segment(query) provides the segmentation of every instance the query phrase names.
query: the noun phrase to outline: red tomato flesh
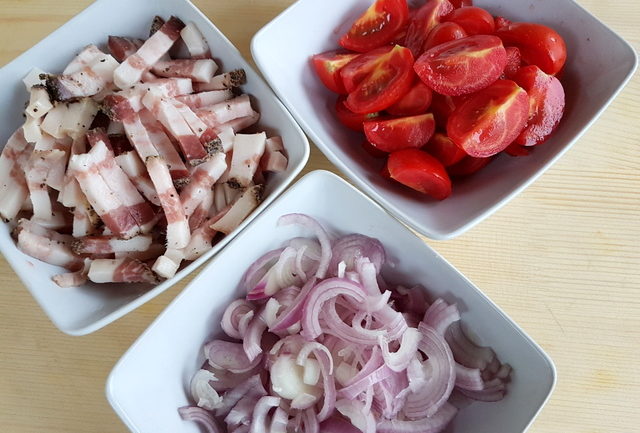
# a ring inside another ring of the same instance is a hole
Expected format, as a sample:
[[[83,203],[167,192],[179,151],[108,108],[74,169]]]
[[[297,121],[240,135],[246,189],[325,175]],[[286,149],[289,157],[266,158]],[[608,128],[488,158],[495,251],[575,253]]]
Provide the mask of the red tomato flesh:
[[[379,120],[368,121],[364,123],[364,131],[368,141],[375,147],[380,150],[386,152],[392,152],[407,148],[418,148],[424,146],[431,138],[435,130],[435,121],[432,113],[415,116],[405,117],[387,120]]]
[[[522,61],[520,52],[518,48],[514,47],[505,47],[507,58],[507,63],[504,72],[504,76],[509,79],[513,79],[513,76],[517,73],[521,66]]]
[[[447,15],[453,11],[453,5],[447,0],[429,0],[420,8],[416,12],[409,25],[405,39],[405,46],[411,50],[416,58],[423,53],[425,42],[433,28],[434,28],[441,22],[441,18]]]
[[[396,45],[388,53],[380,55],[377,59],[373,60],[369,73],[362,79],[354,90],[350,92],[345,104],[347,108],[356,113],[365,114],[384,110],[398,101],[411,89],[414,78],[412,67],[414,60],[410,50],[406,48]],[[351,65],[347,65],[343,71],[347,69]],[[353,61],[358,62],[359,57]]]
[[[473,2],[472,0],[449,0],[452,5],[456,8],[459,8],[468,6],[472,6]]]
[[[441,128],[446,129],[448,119],[455,109],[456,107],[456,100],[454,100],[454,97],[442,95],[434,92],[432,98],[431,111],[433,112],[436,122],[437,126]]]
[[[402,184],[422,193],[430,196],[438,200],[443,200],[451,195],[452,188],[451,181],[443,165],[435,158],[427,153],[414,148],[396,151],[389,155],[386,168],[390,178]]]
[[[462,27],[468,35],[486,35],[493,34],[495,30],[495,25],[493,16],[488,12],[480,7],[463,7],[455,10],[443,19],[446,21],[455,23]]]
[[[494,23],[495,29],[496,31],[508,26],[512,24],[512,21],[509,20],[501,16],[496,16],[494,19]]]
[[[562,37],[554,30],[544,25],[532,23],[512,23],[511,25],[502,28],[495,32],[502,39],[505,45],[512,46],[519,48],[523,60],[526,64],[539,66],[546,74],[554,75],[560,71],[566,62],[567,54],[566,44]]]
[[[503,72],[507,62],[505,50],[500,39],[496,36],[484,35],[478,35],[445,43],[428,50],[415,63],[414,68],[419,77],[430,87],[435,91],[444,95],[454,96],[473,93],[486,87],[497,80]]]
[[[339,73],[342,82],[345,88],[347,93],[354,91],[357,87],[375,68],[382,56],[391,52],[391,50],[395,47],[389,46],[375,49],[367,53],[359,55],[341,69]]]
[[[423,149],[425,151],[437,159],[446,167],[451,166],[459,162],[468,155],[462,150],[448,137],[444,134],[436,132],[429,142]]]
[[[451,22],[446,22],[437,25],[430,33],[424,45],[424,49],[425,51],[449,41],[460,39],[467,37],[468,35],[462,27],[455,23]]]
[[[529,98],[526,92],[514,82],[509,80],[498,80],[494,84],[472,96],[458,107],[451,115],[448,120],[447,129],[448,136],[463,150],[469,155],[478,158],[485,158],[496,154],[502,151],[512,143],[525,128],[529,114]]]
[[[340,51],[331,51],[315,55],[312,58],[312,62],[317,75],[328,89],[339,94],[346,94],[347,92],[342,81],[340,73],[341,69],[358,56],[358,54],[348,53]]]
[[[517,144],[525,146],[533,146],[544,142],[558,126],[564,114],[565,102],[565,93],[562,85],[556,77],[546,74],[536,66],[528,66],[520,69],[514,77],[515,82],[528,92],[530,99],[528,124],[516,140]]]
[[[400,100],[385,110],[390,114],[396,116],[411,116],[426,113],[431,104],[433,91],[418,79],[409,92],[403,96]]]
[[[335,109],[338,120],[346,127],[355,131],[363,132],[363,123],[366,121],[375,119],[381,116],[379,112],[363,114],[356,114],[349,110],[345,105],[345,96],[340,96],[336,103]]]
[[[452,166],[447,168],[448,172],[451,177],[465,177],[474,174],[482,169],[488,165],[493,159],[492,157],[486,158],[476,158],[468,156],[456,164]]]
[[[367,11],[356,20],[348,32],[339,41],[340,45],[347,49],[358,52],[366,52],[390,43],[395,38],[398,31],[405,25],[408,20],[409,14],[408,6],[406,0],[377,0]]]

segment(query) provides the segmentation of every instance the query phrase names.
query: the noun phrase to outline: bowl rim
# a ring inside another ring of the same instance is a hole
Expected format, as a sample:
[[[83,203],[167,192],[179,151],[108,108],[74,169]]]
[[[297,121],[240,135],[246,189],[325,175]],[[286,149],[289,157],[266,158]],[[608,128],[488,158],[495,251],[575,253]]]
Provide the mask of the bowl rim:
[[[614,37],[619,40],[628,51],[632,64],[625,76],[611,95],[586,124],[580,130],[573,139],[569,141],[548,161],[539,167],[537,171],[518,186],[512,190],[496,203],[487,207],[476,216],[452,230],[436,230],[421,223],[417,218],[411,217],[404,212],[402,208],[391,203],[386,197],[396,193],[385,191],[380,192],[377,188],[373,187],[361,176],[351,169],[347,163],[339,158],[332,148],[339,145],[333,141],[326,142],[319,138],[318,134],[312,129],[282,89],[275,85],[270,74],[264,73],[266,60],[261,57],[259,47],[262,38],[287,15],[301,5],[314,0],[297,0],[258,31],[252,39],[251,44],[252,57],[263,76],[300,125],[316,146],[333,164],[359,188],[381,205],[385,210],[417,232],[433,240],[448,240],[453,239],[467,232],[494,214],[505,206],[537,180],[545,173],[568,151],[574,146],[593,125],[627,85],[635,73],[638,67],[638,56],[633,46],[610,27],[582,6],[575,0],[563,0],[571,3],[602,26]]]

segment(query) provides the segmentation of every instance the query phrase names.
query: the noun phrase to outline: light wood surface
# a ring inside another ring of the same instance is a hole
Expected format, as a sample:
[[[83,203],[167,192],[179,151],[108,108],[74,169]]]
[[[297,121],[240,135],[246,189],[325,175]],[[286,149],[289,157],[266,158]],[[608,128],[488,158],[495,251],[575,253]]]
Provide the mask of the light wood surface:
[[[599,433],[640,431],[640,378],[637,367],[640,354],[640,193],[639,119],[640,79],[638,75],[579,143],[535,184],[491,218],[457,240],[430,243],[482,289],[547,350],[558,366],[558,386],[550,401],[529,432],[534,433]],[[114,363],[161,311],[189,282],[189,278],[130,314],[97,333],[81,338],[67,337],[54,328],[4,260],[0,256],[0,433],[123,433],[127,430],[104,399],[104,382]],[[0,0],[0,65],[5,65],[88,5],[90,0]],[[291,0],[198,0],[194,1],[248,58],[251,36],[293,1]],[[640,47],[640,4],[634,0],[579,0],[583,5],[637,47]],[[319,168],[335,170],[314,146],[306,171]]]

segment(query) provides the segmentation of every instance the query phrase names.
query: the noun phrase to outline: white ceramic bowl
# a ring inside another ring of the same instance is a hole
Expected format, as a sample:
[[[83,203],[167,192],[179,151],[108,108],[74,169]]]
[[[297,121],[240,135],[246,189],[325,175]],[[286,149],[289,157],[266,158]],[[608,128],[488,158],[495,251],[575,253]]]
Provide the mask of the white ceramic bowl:
[[[311,235],[298,227],[276,227],[277,220],[282,215],[294,212],[307,214],[316,218],[333,234],[360,233],[380,239],[386,249],[391,263],[385,266],[383,273],[390,281],[423,284],[431,294],[459,304],[463,321],[472,328],[483,344],[492,346],[502,361],[510,363],[515,371],[505,399],[497,403],[475,403],[460,412],[449,431],[453,433],[522,433],[532,421],[551,393],[555,383],[556,372],[552,361],[535,342],[475,286],[442,257],[366,196],[333,174],[320,170],[307,175],[279,198],[228,245],[224,253],[213,259],[196,279],[178,296],[139,338],[115,366],[108,379],[106,390],[108,400],[127,426],[135,433],[198,433],[199,427],[180,420],[176,408],[189,404],[188,390],[190,379],[204,361],[203,344],[221,333],[220,323],[223,312],[230,302],[244,295],[238,284],[242,275],[252,262],[269,250],[277,248],[292,237]]]
[[[310,65],[309,57],[314,54],[338,48],[337,40],[357,17],[371,4],[371,0],[299,0],[255,35],[252,42],[252,55],[266,79],[319,149],[360,188],[395,216],[420,233],[434,239],[448,239],[462,234],[496,211],[534,181],[571,147],[598,117],[632,76],[637,64],[635,52],[629,44],[572,0],[475,0],[474,4],[515,21],[531,21],[549,25],[558,31],[567,41],[569,57],[563,82],[568,96],[566,115],[560,127],[550,140],[527,158],[500,157],[484,170],[468,179],[455,183],[453,196],[442,202],[436,202],[406,188],[383,179],[379,174],[383,162],[374,159],[361,149],[361,136],[344,128],[333,115],[336,96],[326,89],[316,76]]]
[[[167,17],[174,15],[185,21],[193,21],[206,37],[216,58],[222,60],[222,70],[245,68],[248,83],[243,88],[245,92],[254,96],[262,116],[260,123],[269,133],[282,135],[289,155],[289,166],[286,171],[270,178],[265,191],[265,200],[253,214],[205,255],[187,266],[174,277],[154,287],[147,285],[88,284],[79,288],[62,289],[51,281],[51,276],[61,272],[60,268],[45,264],[18,251],[11,237],[9,225],[0,224],[0,251],[52,321],[61,331],[73,335],[82,335],[95,331],[133,310],[162,292],[194,270],[219,251],[259,213],[267,207],[291,182],[302,169],[308,160],[309,144],[302,131],[268,86],[241,56],[239,52],[225,36],[188,0],[133,1],[129,0],[98,0],[55,32],[0,70],[0,111],[4,117],[0,127],[0,142],[2,147],[10,135],[23,121],[21,109],[28,96],[21,79],[34,67],[53,72],[61,70],[82,47],[91,43],[106,44],[107,35],[148,36],[149,25],[155,15]]]

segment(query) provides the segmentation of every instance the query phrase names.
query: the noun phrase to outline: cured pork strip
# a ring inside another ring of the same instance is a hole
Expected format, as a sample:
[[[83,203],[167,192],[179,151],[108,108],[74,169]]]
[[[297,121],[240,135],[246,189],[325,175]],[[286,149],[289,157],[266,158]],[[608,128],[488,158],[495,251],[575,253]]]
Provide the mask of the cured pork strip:
[[[211,106],[198,109],[195,112],[202,120],[207,125],[214,128],[231,121],[235,119],[251,116],[254,112],[251,106],[251,102],[248,95],[244,95],[219,103],[215,104]]]
[[[19,222],[15,232],[18,241],[17,244],[19,249],[24,253],[47,263],[75,271],[83,267],[83,260],[74,254],[69,246],[71,240],[71,236],[61,235],[56,232],[47,229],[31,221],[23,219]]]
[[[246,84],[246,72],[242,69],[238,69],[215,76],[207,83],[194,83],[194,89],[197,92],[231,89]]]
[[[225,157],[224,153],[217,153],[211,157],[211,159],[195,168],[192,174],[192,181],[184,188],[180,194],[180,199],[187,219],[192,215],[211,189],[227,168]]]
[[[211,58],[211,52],[208,44],[200,31],[193,22],[189,22],[181,31],[181,37],[193,59],[207,59]]]
[[[110,55],[101,53],[84,66],[70,74],[56,75],[49,75],[46,80],[46,87],[52,101],[67,101],[78,98],[93,96],[99,93],[112,82],[114,72],[119,65],[117,61]]]
[[[116,162],[127,175],[131,181],[142,195],[150,202],[159,207],[161,204],[156,191],[144,165],[136,153],[132,151],[129,151],[116,156]]]
[[[224,216],[210,226],[213,230],[228,234],[235,230],[250,213],[259,205],[262,200],[263,186],[259,185],[248,187],[235,202]]]
[[[210,82],[219,66],[211,59],[178,59],[174,60],[160,61],[153,65],[151,71],[156,75],[160,77],[177,77],[188,78],[196,82]]]
[[[152,243],[152,237],[149,235],[141,235],[128,239],[122,239],[112,236],[90,236],[74,239],[71,243],[71,247],[73,252],[78,255],[109,254],[123,252],[137,252],[146,251]]]
[[[140,39],[124,37],[112,36],[108,36],[108,47],[111,54],[118,62],[122,62],[128,57],[136,53],[139,48],[143,45],[144,41]]]
[[[234,139],[233,152],[227,183],[234,188],[245,188],[250,185],[258,168],[266,146],[266,135],[264,132],[257,134],[237,134]]]
[[[232,90],[228,89],[224,90],[216,90],[180,96],[179,96],[174,99],[183,103],[193,110],[217,104],[233,98],[234,94]]]
[[[266,140],[265,152],[260,162],[260,170],[267,172],[281,172],[287,169],[288,163],[288,159],[285,153],[282,137],[276,136]]]
[[[86,283],[88,279],[88,274],[91,263],[91,259],[85,259],[83,268],[75,272],[72,272],[55,275],[51,278],[59,287],[64,288],[78,287]]]
[[[96,283],[157,283],[158,281],[156,277],[147,264],[138,260],[129,258],[122,258],[118,259],[99,259],[92,261],[88,274],[89,280]]]
[[[11,220],[15,218],[23,204],[28,198],[29,192],[23,166],[25,166],[33,150],[34,146],[25,140],[22,128],[19,128],[8,140],[0,156],[0,217],[6,220]]]

